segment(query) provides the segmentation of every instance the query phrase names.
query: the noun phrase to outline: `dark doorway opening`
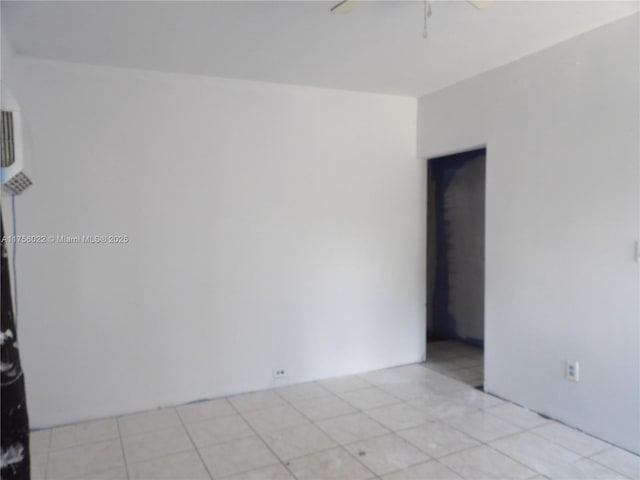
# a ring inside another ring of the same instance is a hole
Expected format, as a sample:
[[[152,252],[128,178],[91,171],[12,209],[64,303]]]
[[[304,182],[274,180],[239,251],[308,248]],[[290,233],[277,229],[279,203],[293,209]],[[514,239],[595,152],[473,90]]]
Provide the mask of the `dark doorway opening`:
[[[429,350],[435,352],[444,350],[444,343],[434,350],[434,342],[445,342],[452,345],[452,350],[468,352],[473,351],[480,352],[484,345],[484,269],[486,148],[429,159],[428,164],[427,304],[427,340],[430,344],[427,351],[429,361]],[[469,349],[456,349],[456,345],[463,345]]]

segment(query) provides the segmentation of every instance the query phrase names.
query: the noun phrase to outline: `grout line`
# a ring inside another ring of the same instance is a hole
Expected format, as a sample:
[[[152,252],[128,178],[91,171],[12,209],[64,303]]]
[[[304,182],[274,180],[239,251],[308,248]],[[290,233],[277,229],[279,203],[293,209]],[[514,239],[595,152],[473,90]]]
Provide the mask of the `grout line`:
[[[531,478],[537,475],[541,475],[546,476],[546,474],[527,465],[507,454],[497,449],[490,444],[485,442],[481,442],[481,444],[476,446],[443,456],[440,458],[446,458],[457,454],[463,451],[469,450],[472,448],[486,447],[503,456],[511,460],[530,471],[534,472],[534,474],[526,478]],[[506,438],[510,436],[503,437],[501,438]],[[512,435],[518,435],[516,433]]]
[[[448,453],[439,457],[435,457],[429,454],[420,448],[416,445],[412,444],[409,440],[407,440],[410,444],[422,452],[426,454],[429,458],[428,460],[402,468],[385,473],[382,475],[388,475],[393,474],[404,471],[408,468],[416,467],[427,463],[434,462],[439,464],[448,470],[452,472],[458,474],[455,471],[443,463],[438,460],[441,458],[443,458],[460,453],[467,450],[481,446],[482,445],[476,445],[468,446],[454,452]]]
[[[133,438],[151,435],[161,432],[165,432],[178,429],[182,427],[189,439],[192,441],[188,431],[187,432],[184,424],[176,426],[164,427],[147,431],[135,433],[127,436],[127,438]],[[128,470],[129,463],[134,464],[149,462],[177,454],[189,452],[191,450],[180,449],[180,450],[167,453],[132,462],[127,462],[125,457],[125,463]],[[123,436],[120,434],[121,444],[123,447]],[[167,407],[162,410],[176,409],[172,407]],[[119,423],[118,428],[119,430]]]
[[[44,476],[45,480],[48,479],[50,462],[52,455],[56,453],[98,444],[112,442],[116,440],[116,438],[109,438],[81,443],[82,444],[73,445],[53,451],[52,449],[53,435],[53,430],[61,427],[53,427],[49,429],[49,439],[46,457],[47,457],[44,470]],[[117,417],[108,417],[100,420],[107,420],[111,419],[115,420],[116,425],[118,432],[118,437],[117,439],[120,445],[126,475],[128,480],[129,477],[126,458],[124,451],[121,434],[117,420]],[[90,472],[87,474],[98,473],[119,467],[121,465],[114,465]],[[30,455],[31,461],[34,457]]]
[[[345,416],[357,414],[360,411],[356,409],[353,411],[330,416],[321,418],[314,420],[309,417],[305,414],[298,408],[294,404],[290,405],[295,409],[302,415],[309,419],[314,425],[320,422],[331,420]],[[347,405],[351,408],[356,408],[349,404]],[[338,397],[338,399],[344,401],[346,404],[347,402],[343,400]]]
[[[547,476],[547,474],[537,469],[525,464],[521,461],[504,452],[501,451],[494,447],[490,444],[485,444],[485,445],[493,450],[498,453],[508,458],[522,466],[535,473],[540,475]],[[506,438],[508,437],[503,437]]]
[[[516,423],[512,420],[505,418],[495,414],[490,411],[493,408],[501,407],[504,405],[495,405],[497,406],[484,408],[483,411],[495,418],[514,426],[519,428],[523,431],[527,431],[547,425],[551,422],[555,422],[549,418],[546,422],[537,424],[529,427],[526,427]],[[525,411],[534,415],[542,417],[535,412],[528,410],[524,409]],[[519,408],[524,408],[510,402],[505,405],[513,405]]]
[[[201,462],[210,478],[212,479],[214,478],[207,464],[204,460],[200,451],[192,437],[183,419],[179,413],[176,408],[176,414],[181,422],[182,426],[194,448]]]
[[[82,443],[69,445],[62,448],[58,448],[54,450],[51,445],[53,440],[51,436],[51,439],[49,449],[51,453],[63,452],[69,450],[81,447],[112,441],[118,439],[115,437],[106,438],[98,439],[93,439],[86,441]],[[109,417],[104,419],[101,419],[101,421],[115,419],[115,417]],[[56,429],[61,427],[52,427],[51,430]],[[75,427],[81,424],[78,424],[73,426]],[[118,437],[120,434],[118,430]],[[61,428],[67,428],[65,426]]]
[[[122,455],[125,468],[125,472],[127,477],[127,480],[129,480],[130,476],[128,463],[127,460],[124,449],[122,433],[121,434],[120,425],[118,419],[118,417],[113,417],[117,426],[119,441],[121,448]]]
[[[69,446],[61,448],[55,450],[51,450],[51,453],[66,452],[66,451],[88,446],[100,444],[110,442],[117,440],[120,436],[119,434],[118,438],[115,437],[96,440],[87,441],[83,443]]]
[[[351,452],[344,446],[339,446],[351,457],[359,464],[363,466],[364,468],[370,472],[371,472],[374,477],[375,478],[379,478],[381,477],[377,474],[369,467]],[[360,440],[363,441],[367,441],[370,439],[365,439],[367,440]],[[376,437],[371,437],[374,438],[378,438]]]
[[[371,468],[362,461],[353,453],[346,447],[378,438],[380,438],[394,433],[382,425],[378,422],[372,419],[362,410],[357,409],[357,413],[361,414],[374,421],[375,423],[384,428],[387,432],[362,439],[357,440],[353,442],[346,444],[342,444],[332,438],[329,434],[325,432],[325,434],[331,438],[336,443],[337,447],[344,451],[346,454],[352,458],[360,465],[372,474],[376,478],[380,478],[380,476],[374,472]]]
[[[630,480],[632,479],[621,471],[603,463],[592,457],[600,454],[606,451],[613,450],[621,450],[632,455],[637,456],[636,454],[623,449],[619,447],[612,446],[612,448],[609,448],[596,453],[588,457],[582,457],[594,462],[601,466],[602,466],[610,470],[614,473],[618,474]]]
[[[310,421],[313,426],[319,430],[335,444],[332,447],[308,454],[291,459],[293,460],[324,452],[336,448],[343,450],[346,454],[354,459],[360,465],[372,474],[376,478],[378,478],[377,474],[373,471],[356,457],[343,445],[338,442],[320,427],[311,419],[301,411],[296,408],[294,404],[293,404],[285,398],[282,399],[288,403],[303,416]],[[365,415],[364,411],[335,394],[334,395],[338,398],[356,409],[356,413],[361,413]],[[315,397],[319,399],[323,397]],[[286,463],[284,467],[288,467]],[[338,418],[338,416],[332,418]]]
[[[491,443],[527,432],[532,433],[543,441],[553,446],[558,446],[579,456],[580,459],[589,459],[613,472],[622,473],[592,458],[604,452],[610,450],[624,450],[596,437],[593,438],[608,445],[604,448],[587,456],[561,445],[538,434],[534,431],[546,425],[554,424],[563,425],[562,423],[552,419],[545,419],[547,422],[526,427],[519,425],[508,419],[493,414],[490,409],[496,406],[482,407],[474,407],[474,411],[468,414],[483,412],[497,419],[518,428],[519,431],[485,441],[479,440],[453,426],[446,422],[447,418],[432,418],[418,425],[397,430],[390,429],[371,416],[364,410],[344,399],[341,395],[359,391],[369,388],[374,388],[395,398],[399,402],[390,404],[379,405],[368,409],[391,407],[395,405],[408,405],[410,401],[419,400],[420,397],[406,399],[397,397],[392,390],[386,390],[380,385],[393,386],[393,384],[374,384],[357,373],[354,377],[360,378],[368,384],[337,393],[321,385],[319,381],[315,381],[262,390],[264,392],[272,392],[288,406],[292,408],[311,423],[305,425],[311,425],[317,428],[335,443],[333,446],[286,460],[282,459],[265,440],[264,436],[273,432],[260,433],[245,419],[245,414],[277,407],[261,407],[242,413],[229,399],[233,396],[220,397],[216,398],[227,402],[240,418],[248,425],[251,430],[289,473],[296,478],[288,465],[290,461],[314,455],[334,449],[339,449],[345,452],[354,459],[376,478],[381,477],[361,462],[359,458],[350,452],[346,447],[392,434],[404,439],[407,443],[427,455],[428,460],[407,467],[407,468],[431,461],[437,462],[445,467],[450,468],[438,460],[476,447],[485,446],[530,470],[544,476],[545,474],[530,466],[525,464],[508,454],[497,449]],[[400,435],[399,432],[433,422],[439,422],[458,431],[477,442],[477,445],[464,448],[438,458],[434,457],[430,454]],[[321,422],[354,414],[361,414],[377,424],[382,426],[387,432],[343,445],[334,439],[317,424]],[[301,403],[329,397],[336,398],[346,403],[355,409],[355,411],[315,420],[312,419],[296,406],[295,402]],[[312,396],[289,400],[278,391],[287,388],[295,387],[299,385],[316,385],[327,392],[327,395]],[[187,428],[186,423],[175,407],[170,407],[175,411],[186,433],[210,477],[214,478]],[[123,438],[118,420],[119,417],[107,417],[116,420],[119,439],[127,476],[129,478],[129,465],[124,451]],[[49,431],[49,438],[44,475],[46,479],[49,473],[49,464],[52,454],[53,426]],[[418,363],[428,370],[448,379],[462,383],[473,389],[474,385],[450,376],[445,372],[433,370],[424,363]],[[455,397],[460,392],[456,391],[446,392],[438,392],[434,390],[436,394]],[[419,382],[422,377],[418,376],[417,378],[407,377],[407,384],[413,384]],[[302,426],[301,424],[272,431],[284,431]],[[90,442],[72,447],[71,448],[102,442],[108,440],[101,440],[97,442]],[[572,427],[565,426],[577,432],[592,437]],[[522,408],[512,402],[501,399],[508,405],[510,404]],[[270,466],[270,464],[247,471],[249,472]],[[234,415],[231,413],[211,418],[217,418]],[[536,415],[540,415],[535,412],[525,409],[523,410]],[[483,391],[478,391],[479,394],[492,395]],[[201,418],[200,422],[210,420]],[[154,410],[139,412],[146,413]],[[392,369],[381,369],[381,371]],[[426,385],[430,385],[427,380]],[[385,474],[396,472],[397,470]],[[86,422],[77,422],[81,424]]]
[[[628,451],[614,445],[610,444],[607,443],[607,447],[594,453],[584,456],[585,459],[589,459],[597,462],[598,461],[593,458],[594,457],[603,453],[610,450],[621,450],[637,457],[640,455]],[[602,441],[604,440],[596,439]]]
[[[346,450],[344,446],[337,444],[309,453],[307,453],[293,457],[287,460],[279,458],[283,464],[284,463],[286,467],[289,462],[291,462],[318,454],[326,452],[337,449],[341,449]]]
[[[578,452],[571,448],[561,444],[551,439],[549,439],[538,433],[534,431],[551,424],[547,423],[547,424],[539,425],[526,430],[528,432],[538,437],[546,442],[552,443],[557,446],[576,454],[585,459],[589,459],[590,457],[602,452],[608,448],[608,446],[603,449],[596,452],[587,457],[580,452]],[[576,433],[587,435],[580,431],[575,429],[573,429]],[[555,424],[557,422],[553,422],[551,425]],[[566,428],[571,428],[570,426]]]
[[[507,453],[501,451],[494,447],[491,443],[527,432],[534,434],[533,429],[540,427],[544,425],[538,425],[534,427],[526,428],[516,425],[523,430],[518,432],[493,439],[487,442],[481,442],[488,447],[510,459],[532,471],[546,478],[549,478],[547,474],[531,466],[525,464]],[[587,458],[580,454],[544,438],[538,435],[535,435],[556,447],[560,447],[579,456],[579,459]],[[609,467],[602,465],[617,473],[621,473],[615,471]],[[552,423],[558,423],[557,421],[551,420]],[[507,421],[498,417],[503,421]],[[573,465],[575,461],[570,464]]]
[[[355,405],[350,403],[341,397],[337,397],[349,404],[356,409],[355,414],[361,414],[387,431],[381,434],[357,440],[347,444],[341,444],[334,439],[313,421],[302,412],[299,412],[311,421],[314,426],[322,431],[334,441],[338,447],[344,451],[358,463],[374,475],[374,478],[382,478],[377,474],[346,447],[379,438],[392,435],[402,439],[421,452],[426,454],[429,459],[433,458],[421,450],[399,435],[392,429],[382,424],[376,419],[372,417],[364,410],[359,408]],[[379,390],[389,394],[398,400],[398,403],[387,404],[374,407],[368,410],[379,408],[390,407],[402,404],[406,404],[406,401],[381,388],[377,385],[371,385]],[[338,418],[345,415],[339,415],[331,418]],[[313,454],[320,453],[327,450],[318,451]],[[296,458],[302,458],[310,455],[304,455]],[[383,475],[386,475],[393,472],[387,472]],[[295,408],[295,405],[291,405]],[[346,415],[352,415],[353,413]]]
[[[44,470],[44,480],[47,480],[48,471],[50,458],[51,458],[51,449],[53,438],[53,429],[52,427],[49,431],[49,440],[47,445],[46,460]],[[30,461],[32,460],[31,455],[30,453]]]
[[[274,456],[284,468],[288,471],[292,478],[297,479],[293,472],[289,467],[288,462],[287,462],[280,458],[277,454],[248,420],[244,416],[236,406],[231,402],[229,402],[233,408],[242,419],[249,427],[265,446]],[[286,403],[288,402],[275,392],[273,392]],[[266,468],[264,467],[257,467],[260,468]],[[251,411],[257,411],[256,409]],[[258,469],[253,469],[253,471]]]
[[[332,394],[339,397],[342,394],[359,391],[362,390],[373,387],[375,386],[367,381],[368,384],[364,386],[360,386],[352,389],[338,391],[330,390]]]

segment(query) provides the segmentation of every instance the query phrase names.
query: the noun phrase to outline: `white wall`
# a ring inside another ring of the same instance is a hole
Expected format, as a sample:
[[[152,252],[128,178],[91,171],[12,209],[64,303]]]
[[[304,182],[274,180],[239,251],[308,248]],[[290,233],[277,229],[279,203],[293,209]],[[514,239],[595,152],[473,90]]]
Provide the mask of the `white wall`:
[[[288,368],[288,382],[298,382],[419,361],[425,356],[425,284],[424,164],[415,157],[416,99],[56,63],[18,58],[10,77],[28,123],[37,168],[34,186],[18,199],[18,225],[21,234],[127,234],[129,245],[20,245],[18,253],[20,308],[19,330],[32,426],[41,427],[273,386],[272,367]]]
[[[486,390],[565,422],[635,452],[640,452],[640,297],[639,265],[633,261],[634,241],[638,239],[640,226],[639,15],[597,29],[534,55],[420,99],[418,119],[418,148],[420,157],[430,157],[487,144],[485,359]],[[576,384],[563,380],[564,359],[580,360],[581,380]]]

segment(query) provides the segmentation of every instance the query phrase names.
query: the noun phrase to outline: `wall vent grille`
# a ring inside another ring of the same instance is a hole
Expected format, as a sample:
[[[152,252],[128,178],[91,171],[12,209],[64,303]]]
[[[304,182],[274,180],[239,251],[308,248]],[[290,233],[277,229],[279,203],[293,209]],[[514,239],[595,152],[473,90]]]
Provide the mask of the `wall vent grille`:
[[[12,178],[2,186],[11,193],[16,195],[21,193],[33,183],[23,172],[20,172]]]

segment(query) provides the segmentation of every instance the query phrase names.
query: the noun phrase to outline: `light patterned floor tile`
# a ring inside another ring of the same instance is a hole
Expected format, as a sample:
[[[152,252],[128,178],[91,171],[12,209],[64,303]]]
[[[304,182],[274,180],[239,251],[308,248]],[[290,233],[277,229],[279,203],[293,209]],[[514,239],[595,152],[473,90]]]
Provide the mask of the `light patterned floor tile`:
[[[354,375],[355,376],[350,376],[334,378],[321,381],[320,384],[327,389],[334,393],[343,393],[374,386],[362,378]]]
[[[236,474],[251,471],[266,466],[279,463],[277,458],[258,437],[251,437],[241,440],[199,449],[201,455],[209,471],[214,478],[230,476]]]
[[[433,419],[441,420],[458,417],[476,412],[479,410],[472,406],[461,403],[455,400],[455,395],[451,395],[447,400],[440,403],[431,405],[421,400],[406,402],[410,405],[425,412]]]
[[[405,403],[401,403],[368,410],[365,413],[387,428],[394,431],[413,427],[425,423],[433,418],[424,411],[415,408]]]
[[[469,436],[482,442],[488,442],[520,432],[521,428],[507,422],[483,411],[479,411],[462,416],[445,419],[444,422]]]
[[[441,457],[464,449],[479,445],[479,443],[461,432],[441,422],[432,422],[420,426],[399,432],[397,433],[424,452],[435,458]]]
[[[289,467],[298,480],[366,480],[374,477],[374,474],[341,448],[336,448],[296,459],[290,462]]]
[[[471,382],[479,377],[477,370],[473,368],[467,368],[463,367],[448,373],[450,377],[461,381],[467,384],[475,385],[475,382]]]
[[[227,477],[223,480],[296,480],[282,464],[278,464],[260,468],[252,471]]]
[[[457,396],[454,394],[445,394],[436,392],[429,388],[422,391],[424,393],[418,397],[412,399],[408,399],[407,403],[417,408],[427,412],[443,404],[453,403]]]
[[[187,430],[197,448],[227,442],[247,437],[253,436],[254,432],[241,416],[237,415],[220,417],[186,425]]]
[[[454,374],[471,383],[482,379],[481,354],[477,349],[450,342],[454,351],[446,352],[444,346],[430,349],[430,364],[416,364],[247,394],[107,419],[82,423],[31,433],[32,480],[51,480],[209,480],[210,476],[218,480],[294,480],[328,479],[363,480],[382,475],[384,480],[464,479],[593,480],[640,479],[640,458],[582,433],[470,387],[433,369],[453,368]],[[126,472],[123,448],[130,473]],[[287,462],[284,466],[273,452]]]
[[[126,469],[124,466],[120,466],[99,471],[81,475],[70,480],[128,480],[128,477]],[[49,478],[48,480],[54,480]]]
[[[243,413],[257,410],[282,406],[286,405],[286,403],[281,397],[271,390],[266,390],[233,396],[228,398],[228,399],[239,412]]]
[[[394,434],[385,436],[377,437],[348,445],[345,448],[362,463],[376,474],[380,475],[409,467],[409,466],[425,462],[431,458],[419,450],[404,439]]]
[[[401,385],[393,385],[383,384],[378,387],[403,400],[408,401],[432,397],[435,395],[439,395],[425,382],[421,381],[417,381]]]
[[[448,362],[436,362],[427,360],[426,367],[434,371],[446,374],[448,374],[463,368],[458,365]]]
[[[129,480],[210,480],[210,477],[197,452],[193,450],[185,452],[174,454],[151,460],[128,465],[129,475]]]
[[[456,402],[480,409],[485,409],[505,404],[505,401],[491,395],[475,389],[470,389],[468,390],[464,390],[456,393],[455,398]]]
[[[430,461],[425,463],[413,466],[403,470],[382,476],[382,480],[427,480],[431,479],[436,480],[459,480],[462,478],[444,465],[436,461]]]
[[[31,476],[31,480],[45,480],[45,474],[47,465],[48,457],[47,453],[42,453],[34,455],[32,454],[30,458]]]
[[[605,466],[634,480],[640,479],[640,457],[625,451],[618,448],[613,447],[591,457],[591,459]]]
[[[343,400],[334,395],[330,395],[293,402],[293,406],[307,417],[313,421],[317,421],[357,412],[357,410]]]
[[[314,425],[310,424],[306,424],[301,426],[269,433],[263,435],[263,439],[272,450],[284,461],[314,453],[336,446],[336,443],[324,432]]]
[[[513,480],[523,480],[534,476],[536,472],[529,469],[517,462],[485,445],[481,445],[439,459],[443,464],[467,480],[504,480],[508,479]]]
[[[234,415],[236,412],[231,405],[226,399],[216,399],[212,400],[193,403],[181,406],[176,409],[179,415],[185,423],[195,423],[204,420],[230,415]]]
[[[52,429],[45,429],[47,430],[32,431],[29,435],[29,441],[30,453],[35,456],[38,455],[47,454],[49,450],[51,439]]]
[[[319,422],[316,424],[338,443],[343,445],[390,433],[387,429],[383,427],[369,417],[361,413],[357,413],[349,415],[330,419]]]
[[[579,455],[560,446],[549,442],[542,438],[529,432],[522,432],[517,434],[494,441],[490,443],[493,448],[518,461],[539,473],[548,476],[560,468],[565,468],[566,465],[573,463],[579,459]]]
[[[124,466],[124,460],[120,440],[118,439],[75,447],[50,453],[47,469],[47,477],[54,480],[71,479],[83,476],[88,476],[93,473],[112,468]]]
[[[169,428],[181,427],[182,423],[174,408],[168,408],[151,411],[142,412],[117,418],[122,437]]]
[[[445,394],[453,393],[474,388],[461,381],[448,377],[428,379],[430,380],[427,383],[434,391]]]
[[[365,410],[401,402],[401,400],[387,392],[375,387],[357,390],[340,394],[340,397],[355,407],[361,410]]]
[[[105,441],[119,438],[119,434],[117,422],[114,418],[108,419],[86,422],[54,428],[51,435],[51,450],[55,451],[76,446],[84,445],[90,443]]]
[[[312,382],[280,388],[274,391],[287,401],[291,402],[331,395],[331,392],[318,383]]]
[[[609,444],[585,434],[579,431],[557,423],[550,423],[540,427],[536,428],[530,431],[546,439],[586,457],[610,448]]]
[[[426,368],[424,364],[412,364],[393,368],[391,371],[396,374],[413,381],[418,381],[423,380],[429,378],[433,374],[430,370]]]
[[[291,406],[286,405],[278,407],[247,412],[243,415],[246,421],[258,432],[263,433],[285,429],[304,424],[309,422],[305,417]]]
[[[506,403],[495,407],[491,407],[485,410],[491,414],[522,428],[529,429],[544,425],[550,422],[550,421],[533,412],[526,409],[510,403]]]
[[[372,384],[378,386],[378,385],[387,384],[391,385],[396,384],[404,384],[412,382],[410,379],[394,371],[396,369],[384,369],[382,370],[378,370],[365,373],[360,375],[363,379]]]
[[[181,425],[180,427],[172,428],[123,437],[122,442],[124,452],[128,463],[140,462],[165,456],[171,454],[190,450],[194,448],[192,442],[184,429]]]
[[[578,460],[574,463],[556,467],[553,472],[549,473],[547,476],[553,480],[628,480],[628,477],[622,475],[590,459],[583,458]]]

